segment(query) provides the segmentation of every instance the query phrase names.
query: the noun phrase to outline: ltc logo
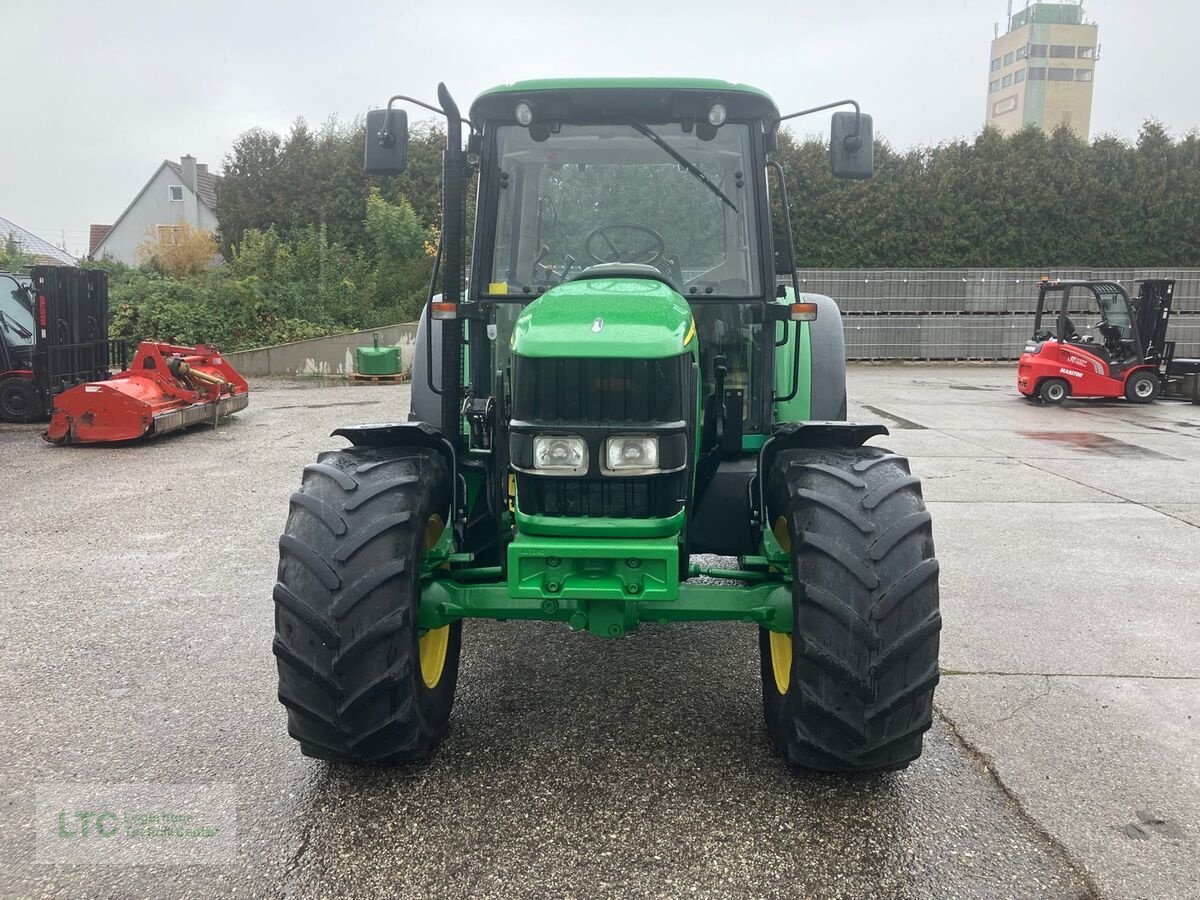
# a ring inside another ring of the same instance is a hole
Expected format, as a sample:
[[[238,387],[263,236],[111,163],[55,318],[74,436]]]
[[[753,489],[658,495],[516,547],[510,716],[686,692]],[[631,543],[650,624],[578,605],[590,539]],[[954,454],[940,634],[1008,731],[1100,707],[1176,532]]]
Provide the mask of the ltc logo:
[[[87,838],[94,824],[94,833],[103,837],[110,837],[116,834],[118,830],[118,816],[111,812],[94,813],[90,812],[75,812],[74,817],[77,821],[73,821],[65,811],[59,811],[57,818],[58,836],[62,838]]]
[[[602,317],[596,317],[593,322],[591,329],[593,333],[600,333],[604,327],[604,321]]]

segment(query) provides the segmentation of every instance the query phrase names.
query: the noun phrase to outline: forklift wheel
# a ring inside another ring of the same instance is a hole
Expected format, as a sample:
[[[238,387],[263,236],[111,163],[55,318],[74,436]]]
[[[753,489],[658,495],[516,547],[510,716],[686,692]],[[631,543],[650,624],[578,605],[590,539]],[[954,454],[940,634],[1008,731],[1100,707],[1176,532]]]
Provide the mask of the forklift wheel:
[[[392,764],[424,760],[446,733],[455,691],[461,638],[461,622],[422,632],[417,622],[422,556],[441,536],[450,499],[450,475],[443,459],[433,450],[399,448],[356,448],[323,453],[305,469],[301,489],[292,496],[291,509],[280,545],[279,579],[274,590],[279,699],[288,711],[288,730],[306,756],[338,762]]]
[[[11,377],[0,381],[0,420],[22,423],[30,422],[37,417],[37,394],[32,384],[27,378]]]
[[[921,754],[923,735],[932,722],[934,688],[939,679],[938,656],[940,627],[938,576],[929,515],[924,506],[919,485],[904,458],[875,447],[781,451],[775,459],[768,483],[768,504],[775,537],[792,558],[794,626],[792,634],[760,630],[760,653],[765,719],[772,745],[789,764],[816,772],[871,773],[904,768]]]
[[[1155,398],[1159,391],[1159,381],[1155,374],[1149,371],[1142,371],[1134,374],[1127,381],[1125,387],[1125,397],[1132,402],[1143,404],[1152,402]]]
[[[1038,389],[1038,397],[1043,401],[1050,404],[1060,404],[1069,396],[1070,392],[1069,384],[1065,380],[1057,378],[1051,378],[1042,382]]]

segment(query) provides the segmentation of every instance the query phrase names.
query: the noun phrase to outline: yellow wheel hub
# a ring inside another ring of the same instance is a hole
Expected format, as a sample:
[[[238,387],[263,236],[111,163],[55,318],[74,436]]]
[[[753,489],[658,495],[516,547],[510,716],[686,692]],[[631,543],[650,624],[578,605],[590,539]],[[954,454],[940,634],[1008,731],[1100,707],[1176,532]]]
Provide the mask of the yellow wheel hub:
[[[792,638],[791,633],[769,632],[769,648],[775,685],[779,694],[784,695],[789,690],[793,657]],[[772,529],[773,534],[782,549],[790,552],[791,546],[790,535],[785,518],[781,516],[776,519]]]
[[[791,633],[769,632],[769,644],[772,669],[775,683],[778,693],[782,695],[787,694],[790,684],[793,654],[792,647],[792,637]]]
[[[419,661],[422,679],[428,688],[433,689],[438,685],[442,676],[448,651],[451,626],[447,625],[440,628],[428,630],[421,634],[418,641]],[[427,522],[424,539],[424,549],[428,550],[436,545],[444,529],[444,521],[441,516],[434,514]]]
[[[439,628],[428,630],[419,639],[419,658],[422,678],[426,686],[431,689],[435,688],[440,681],[443,671],[448,650],[450,625]]]

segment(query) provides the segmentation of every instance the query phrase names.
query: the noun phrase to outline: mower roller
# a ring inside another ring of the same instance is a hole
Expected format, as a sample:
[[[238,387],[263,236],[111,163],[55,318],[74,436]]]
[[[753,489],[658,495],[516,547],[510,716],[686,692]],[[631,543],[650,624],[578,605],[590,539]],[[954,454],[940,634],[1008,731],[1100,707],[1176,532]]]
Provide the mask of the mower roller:
[[[211,344],[186,347],[145,341],[139,344],[130,367],[106,380],[80,384],[56,396],[50,424],[43,437],[53,445],[128,441],[184,429],[203,422],[216,422],[219,418],[244,409],[248,403],[248,384]]]
[[[365,168],[390,176],[405,168],[408,101],[446,116],[441,240],[415,350],[410,420],[337,429],[352,446],[324,452],[305,469],[281,539],[274,597],[279,700],[287,708],[288,729],[307,756],[345,763],[403,763],[427,758],[449,727],[465,623],[473,619],[559,622],[595,640],[629,636],[643,623],[731,620],[758,629],[766,734],[788,764],[813,771],[873,772],[902,768],[918,757],[931,720],[941,622],[930,516],[905,458],[867,443],[887,428],[847,422],[845,360],[841,314],[833,299],[799,291],[783,169],[772,157],[782,116],[769,95],[749,86],[709,79],[533,80],[485,91],[464,117],[443,84],[435,104],[400,96],[367,116]],[[833,114],[830,150],[834,176],[865,179],[873,170],[872,122],[851,100],[794,113],[853,106]],[[466,197],[476,175],[475,245],[467,256]]]

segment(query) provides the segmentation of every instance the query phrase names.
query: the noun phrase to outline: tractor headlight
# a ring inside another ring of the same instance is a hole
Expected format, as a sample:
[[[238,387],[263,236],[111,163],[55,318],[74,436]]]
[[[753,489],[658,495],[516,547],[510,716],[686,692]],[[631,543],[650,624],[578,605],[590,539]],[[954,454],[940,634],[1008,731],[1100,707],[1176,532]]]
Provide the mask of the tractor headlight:
[[[524,127],[528,127],[532,124],[534,116],[532,107],[529,102],[522,100],[515,105],[514,114],[518,124]]]
[[[547,435],[537,435],[534,439],[534,468],[553,474],[574,474],[586,470],[588,466],[588,449],[584,440],[577,436]]]
[[[723,103],[717,102],[711,105],[707,113],[707,119],[710,125],[714,127],[719,127],[723,125],[727,118],[727,108]]]
[[[618,435],[607,438],[605,445],[605,469],[608,474],[649,474],[659,471],[659,442],[657,436],[645,435]]]

